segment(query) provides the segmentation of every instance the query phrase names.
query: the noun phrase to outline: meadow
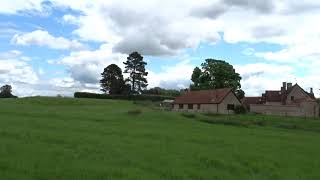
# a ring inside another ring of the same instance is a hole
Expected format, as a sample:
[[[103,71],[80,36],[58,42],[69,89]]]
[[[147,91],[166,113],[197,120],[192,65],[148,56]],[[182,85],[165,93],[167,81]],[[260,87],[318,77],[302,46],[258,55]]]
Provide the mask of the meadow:
[[[263,180],[283,180],[320,179],[320,119],[272,117],[249,115],[233,115],[227,116],[207,114],[192,114],[163,111],[143,103],[134,103],[129,101],[38,97],[34,98],[10,99],[0,99],[0,180],[84,180],[91,179],[104,180],[110,179],[155,180],[159,179],[180,180],[185,179],[196,180],[223,179],[252,180],[256,179]]]

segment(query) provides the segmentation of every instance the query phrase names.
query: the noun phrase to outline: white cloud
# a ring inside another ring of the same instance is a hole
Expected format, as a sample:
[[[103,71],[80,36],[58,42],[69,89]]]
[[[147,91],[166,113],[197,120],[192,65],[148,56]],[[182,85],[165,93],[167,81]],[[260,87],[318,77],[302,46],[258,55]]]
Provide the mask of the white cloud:
[[[45,8],[43,4],[44,0],[1,0],[0,5],[0,13],[9,14],[15,14],[20,12],[29,11],[36,11],[40,12],[45,10]]]
[[[243,85],[248,94],[258,94],[261,90],[276,88],[281,85],[281,81],[286,80],[293,81],[291,76],[297,76],[297,80],[306,86],[311,86],[310,81],[317,85],[315,77],[319,75],[315,67],[320,67],[316,62],[320,60],[319,48],[320,40],[320,26],[315,25],[320,17],[320,2],[312,0],[255,1],[245,0],[188,0],[184,1],[160,0],[149,1],[145,0],[139,0],[134,3],[129,0],[95,0],[50,0],[54,7],[66,7],[81,13],[75,14],[67,14],[63,16],[62,21],[78,26],[72,33],[82,40],[100,42],[106,44],[94,51],[83,50],[78,42],[59,37],[55,37],[44,31],[38,31],[40,39],[31,33],[17,35],[12,41],[22,45],[33,44],[58,49],[64,49],[79,50],[62,59],[61,63],[67,66],[72,79],[75,82],[74,86],[86,86],[94,88],[102,68],[111,63],[115,63],[121,66],[126,54],[132,51],[140,51],[144,55],[160,56],[181,54],[188,48],[196,48],[201,42],[210,43],[217,43],[220,39],[219,33],[223,34],[223,40],[228,43],[237,43],[241,42],[252,43],[253,48],[255,43],[271,43],[283,48],[277,51],[260,51],[247,48],[243,53],[247,55],[252,55],[268,60],[268,63],[260,63],[238,66],[239,72],[244,76]],[[182,87],[188,85],[193,66],[184,62],[172,67],[166,67],[159,73],[150,72],[149,79],[150,86]],[[2,0],[0,8],[0,13],[14,14],[23,11],[45,11],[42,0]],[[303,67],[306,72],[302,75],[292,67]],[[22,35],[31,35],[26,38]]]
[[[21,51],[15,50],[10,50],[12,51],[4,52],[0,52],[0,59],[10,59],[15,58],[21,55],[22,53]]]
[[[13,50],[11,51],[5,52],[1,52],[0,55],[0,86],[7,84],[11,85],[16,88],[13,89],[14,94],[21,95],[27,93],[21,89],[20,90],[21,86],[25,86],[27,85],[32,86],[36,84],[39,80],[37,73],[35,73],[33,69],[29,64],[24,61],[21,60],[22,54],[20,51]]]
[[[309,43],[302,45],[293,45],[279,51],[273,52],[272,51],[268,52],[259,52],[254,54],[258,57],[262,57],[265,59],[272,61],[282,62],[291,63],[299,63],[297,62],[308,63],[320,60],[320,47],[310,41]]]
[[[183,60],[183,61],[173,66],[164,66],[160,69],[163,70],[159,73],[156,73],[149,70],[148,71],[149,73],[147,79],[148,79],[149,87],[162,87],[172,89],[179,89],[188,88],[191,83],[191,77],[193,70],[195,67],[194,65],[190,64],[188,60]]]
[[[247,96],[257,96],[262,94],[266,90],[279,90],[281,86],[282,82],[290,82],[288,81],[294,82],[295,80],[294,70],[291,66],[275,64],[259,63],[254,63],[256,64],[238,65],[235,66],[236,71],[242,76],[241,84],[243,89],[246,93]]]
[[[320,84],[317,77],[319,77],[320,73],[316,76],[313,75],[315,74],[309,74],[305,76],[300,77],[296,77],[292,76],[291,78],[287,78],[287,74],[283,75],[281,74],[278,76],[270,76],[267,74],[262,74],[264,75],[257,76],[253,76],[247,79],[241,81],[242,87],[246,92],[246,96],[261,96],[262,93],[266,90],[280,90],[281,86],[282,86],[282,82],[286,82],[297,83],[304,89],[308,92],[310,91],[310,87],[311,89],[312,87],[317,98],[320,96],[320,92],[319,90]]]
[[[67,6],[75,10],[79,10],[83,13],[78,16],[68,14],[63,17],[63,21],[78,25],[78,29],[73,32],[84,40],[90,40],[110,43],[114,45],[114,51],[127,54],[133,51],[138,51],[145,55],[163,56],[164,55],[175,55],[186,48],[196,48],[200,42],[215,43],[221,39],[215,28],[216,24],[205,21],[200,21],[189,15],[189,11],[196,1],[184,2],[154,1],[150,2],[146,1],[139,1],[133,4],[129,1],[96,1],[93,3],[86,1],[81,1],[83,5],[76,5],[71,2],[55,0],[54,4],[58,6]]]
[[[76,50],[82,50],[86,48],[85,45],[81,44],[79,41],[75,40],[69,40],[65,38],[61,37],[55,37],[51,35],[46,31],[41,30],[38,30],[28,33],[21,34],[17,34],[12,38],[11,43],[18,45],[28,46],[32,45],[45,46],[54,49]]]
[[[14,60],[10,59],[11,60],[0,60],[0,82],[5,83],[17,82],[24,83],[35,83],[38,79],[37,75],[33,71],[31,67],[27,64],[18,60]]]
[[[90,87],[95,90],[99,91],[99,80],[101,77],[100,72],[101,74],[104,68],[111,64],[117,64],[124,71],[124,67],[123,63],[126,59],[128,55],[117,53],[112,53],[112,46],[107,44],[103,44],[98,50],[92,51],[86,51],[72,52],[69,56],[62,58],[59,64],[63,64],[68,66],[68,71],[70,74],[70,76],[75,82],[79,82],[83,88],[86,87]],[[160,73],[156,73],[148,69],[149,75],[148,73],[147,79],[149,84],[148,88],[159,86],[167,88],[171,88],[176,89],[189,87],[190,83],[190,79],[194,66],[190,64],[188,60],[184,60],[173,66],[163,66]],[[124,74],[125,78],[128,74]]]

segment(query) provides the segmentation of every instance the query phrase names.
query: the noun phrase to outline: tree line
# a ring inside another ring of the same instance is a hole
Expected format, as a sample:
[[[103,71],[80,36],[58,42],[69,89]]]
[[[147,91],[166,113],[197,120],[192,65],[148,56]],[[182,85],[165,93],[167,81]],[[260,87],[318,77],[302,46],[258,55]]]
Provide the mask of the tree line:
[[[143,56],[137,52],[134,52],[128,55],[126,62],[123,62],[125,66],[125,70],[122,72],[121,68],[114,64],[107,66],[102,73],[102,78],[100,81],[101,87],[101,91],[114,95],[141,94],[166,95],[167,96],[179,96],[182,90],[170,90],[158,87],[147,89],[148,83],[146,77],[148,73],[144,67],[148,64],[144,60]],[[189,87],[192,91],[213,89],[228,88],[232,88],[235,93],[239,99],[243,98],[245,94],[241,87],[241,76],[237,73],[232,65],[223,60],[210,59],[206,59],[204,63],[202,63],[200,68],[196,66],[191,77],[192,82]],[[130,75],[125,80],[122,73],[126,73]]]
[[[122,73],[122,69],[115,64],[108,65],[101,74],[102,78],[100,82],[102,92],[112,95],[130,95],[145,94],[169,96],[175,97],[180,95],[184,91],[189,90],[182,90],[166,89],[158,87],[147,89],[148,83],[146,78],[148,74],[145,68],[147,64],[144,60],[143,56],[137,52],[133,52],[128,56],[126,61],[122,63],[125,65],[125,69]],[[195,67],[192,74],[191,79],[192,82],[189,88],[191,91],[226,88],[232,88],[239,99],[243,98],[245,94],[241,87],[240,80],[241,82],[241,76],[237,73],[232,65],[223,60],[210,59],[206,59],[204,63],[201,64],[201,67]],[[0,98],[13,98],[17,96],[12,95],[12,87],[9,85],[3,85],[0,90]],[[128,78],[124,79],[123,73],[129,74]]]
[[[128,78],[124,79],[121,68],[114,64],[112,64],[105,68],[102,74],[102,78],[100,82],[102,88],[101,91],[114,95],[117,94],[140,94],[143,90],[147,88],[148,84],[146,77],[149,74],[146,71],[145,66],[148,64],[143,60],[143,56],[137,52],[133,52],[127,57],[127,61],[124,62],[125,68],[124,72],[129,74]]]

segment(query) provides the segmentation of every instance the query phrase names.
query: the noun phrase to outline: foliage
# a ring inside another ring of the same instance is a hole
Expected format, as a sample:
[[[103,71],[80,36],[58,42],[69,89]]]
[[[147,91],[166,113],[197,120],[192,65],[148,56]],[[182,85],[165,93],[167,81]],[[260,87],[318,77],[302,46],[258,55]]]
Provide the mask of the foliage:
[[[142,94],[159,95],[169,96],[176,97],[180,95],[181,93],[180,91],[172,89],[166,89],[158,87],[156,87],[146,90],[143,91]]]
[[[77,92],[73,94],[75,98],[85,98],[102,99],[113,99],[124,100],[128,100],[147,101],[145,100],[154,101],[162,101],[166,99],[172,99],[174,98],[170,96],[154,95],[131,95],[133,94],[127,95],[117,95],[103,94],[99,94],[83,92]]]
[[[0,98],[16,98],[16,96],[12,95],[12,87],[9,85],[5,85],[1,87],[0,90]]]
[[[148,64],[143,60],[143,56],[141,55],[137,52],[133,52],[127,57],[127,61],[125,63],[124,61],[125,69],[124,73],[129,73],[129,77],[125,81],[131,85],[131,93],[133,94],[137,94],[141,93],[143,89],[145,89],[148,85],[147,79],[144,77],[148,75],[148,73],[145,68],[145,66]]]
[[[125,82],[123,77],[121,68],[114,64],[112,64],[107,67],[106,67],[101,75],[102,75],[102,80],[101,78],[100,83],[102,88],[101,91],[111,94],[122,94],[124,90],[125,86]]]
[[[246,114],[247,112],[247,110],[245,106],[241,105],[237,105],[237,107],[236,105],[234,110],[235,114]]]
[[[218,119],[202,119],[199,121],[211,124],[217,124],[228,125],[235,126],[248,127],[250,125],[250,121],[233,120]]]
[[[183,113],[181,114],[183,117],[190,118],[191,119],[196,117],[196,114],[194,113]]]
[[[193,71],[193,73],[191,79],[193,83],[192,88],[192,89],[196,89],[200,88],[203,80],[201,76],[202,76],[202,72],[200,68],[196,67]]]
[[[190,85],[190,89],[193,90],[219,89],[222,88],[232,88],[233,90],[236,94],[239,99],[242,99],[244,96],[244,91],[241,90],[241,85],[240,83],[241,79],[240,75],[236,72],[232,65],[222,60],[208,59],[207,58],[203,64],[202,62],[201,69],[197,66],[194,70],[191,79],[193,83],[193,84]]]

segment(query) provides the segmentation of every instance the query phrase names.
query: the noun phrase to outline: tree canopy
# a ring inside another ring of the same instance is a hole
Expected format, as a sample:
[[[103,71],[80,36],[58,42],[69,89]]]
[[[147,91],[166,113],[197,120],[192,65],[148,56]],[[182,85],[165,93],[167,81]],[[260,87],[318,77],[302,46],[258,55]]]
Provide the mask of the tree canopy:
[[[232,88],[233,90],[236,94],[239,99],[243,98],[244,96],[244,92],[241,88],[241,83],[240,85],[241,78],[240,74],[236,73],[236,72],[233,66],[225,61],[221,60],[211,59],[206,59],[204,63],[201,64],[201,69],[198,67],[195,68],[192,75],[191,79],[193,83],[193,84],[190,85],[190,89],[193,90],[220,89],[218,88]]]
[[[180,95],[182,93],[178,90],[172,89],[166,89],[158,87],[156,87],[146,90],[143,91],[143,94],[158,95],[170,96],[175,97]]]
[[[101,73],[102,77],[101,81],[100,79],[101,89],[102,87],[101,91],[111,94],[121,94],[123,91],[125,86],[125,82],[123,77],[121,68],[114,64],[111,64],[104,69],[103,73]]]
[[[12,86],[10,85],[5,85],[1,87],[0,90],[0,98],[14,98],[17,96],[12,95]]]
[[[130,75],[129,76],[126,80],[131,86],[131,93],[141,93],[148,85],[147,79],[145,77],[149,74],[146,71],[145,66],[148,64],[143,60],[143,56],[141,55],[137,52],[133,52],[127,57],[127,61],[123,63],[125,64],[125,69],[124,73],[128,73]]]

